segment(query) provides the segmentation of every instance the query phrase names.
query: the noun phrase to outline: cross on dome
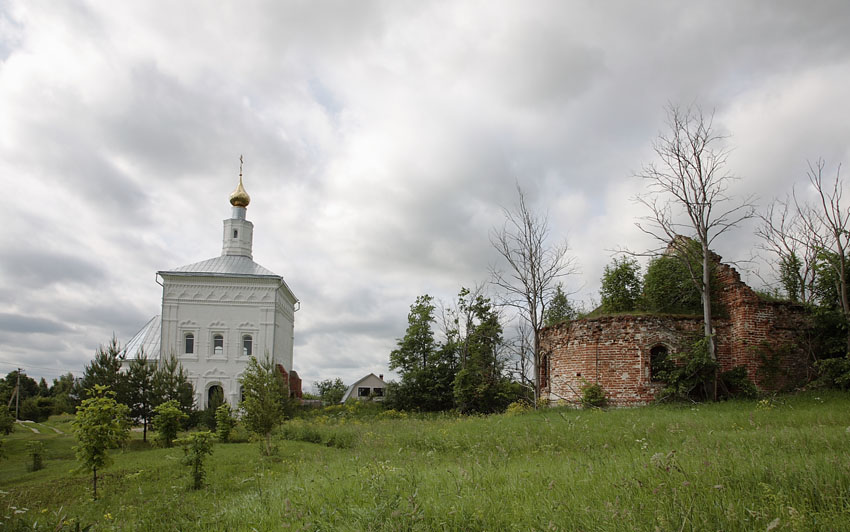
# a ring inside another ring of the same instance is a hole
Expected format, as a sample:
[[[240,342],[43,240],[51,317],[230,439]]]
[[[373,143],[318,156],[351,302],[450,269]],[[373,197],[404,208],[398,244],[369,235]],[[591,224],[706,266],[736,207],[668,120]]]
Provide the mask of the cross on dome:
[[[250,202],[250,197],[244,188],[242,181],[242,172],[243,158],[240,154],[240,161],[239,182],[237,187],[231,195],[229,199],[232,206],[237,207],[247,207]]]

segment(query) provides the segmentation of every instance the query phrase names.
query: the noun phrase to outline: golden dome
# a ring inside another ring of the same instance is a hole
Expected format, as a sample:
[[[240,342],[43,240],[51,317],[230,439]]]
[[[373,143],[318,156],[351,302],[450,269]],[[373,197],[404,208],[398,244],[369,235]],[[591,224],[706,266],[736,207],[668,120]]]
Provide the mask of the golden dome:
[[[236,207],[247,207],[250,202],[250,196],[245,190],[242,183],[242,176],[240,171],[240,176],[239,183],[237,187],[230,196],[229,200],[231,204]]]

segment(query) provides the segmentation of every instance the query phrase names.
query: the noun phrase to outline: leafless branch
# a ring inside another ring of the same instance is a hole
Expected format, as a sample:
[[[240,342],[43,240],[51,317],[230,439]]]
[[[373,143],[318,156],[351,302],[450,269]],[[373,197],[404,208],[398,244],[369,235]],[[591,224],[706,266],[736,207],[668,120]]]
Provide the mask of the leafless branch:
[[[540,361],[539,331],[543,328],[546,308],[552,296],[557,280],[576,272],[574,259],[568,255],[568,245],[564,243],[549,245],[549,232],[548,217],[534,212],[528,207],[524,191],[517,184],[518,202],[513,209],[504,209],[505,221],[502,227],[492,231],[490,239],[502,262],[502,267],[494,266],[490,268],[491,283],[500,289],[503,305],[516,309],[532,330],[533,337],[535,400],[540,393],[539,365]]]
[[[637,176],[646,182],[647,193],[637,195],[635,200],[646,207],[650,213],[635,224],[640,230],[656,239],[662,247],[652,251],[653,255],[673,248],[679,256],[692,253],[692,248],[682,236],[689,237],[699,243],[698,257],[703,271],[696,270],[692,257],[686,257],[685,263],[703,299],[705,330],[706,337],[712,337],[709,264],[711,252],[710,247],[715,239],[754,215],[754,196],[748,196],[740,200],[733,199],[728,193],[731,183],[739,178],[725,170],[730,150],[722,145],[726,137],[715,132],[713,124],[713,114],[705,115],[699,107],[680,108],[671,104],[667,106],[668,132],[660,134],[653,145],[657,160],[643,166]],[[709,341],[710,354],[714,357],[714,343]]]

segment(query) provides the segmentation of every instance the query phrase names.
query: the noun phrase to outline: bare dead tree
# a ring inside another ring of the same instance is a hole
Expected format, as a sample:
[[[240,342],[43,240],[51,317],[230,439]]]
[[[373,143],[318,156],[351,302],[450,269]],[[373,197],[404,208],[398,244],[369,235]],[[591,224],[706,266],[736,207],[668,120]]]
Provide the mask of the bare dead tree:
[[[514,364],[508,367],[508,371],[511,377],[518,381],[522,386],[533,393],[534,389],[533,360],[534,356],[533,351],[533,336],[528,323],[524,320],[520,320],[516,326],[516,333],[512,340],[504,345],[510,359]]]
[[[545,310],[555,288],[555,281],[565,276],[575,272],[574,258],[568,256],[567,243],[549,244],[549,233],[548,216],[533,212],[527,204],[523,190],[517,185],[518,201],[513,209],[504,209],[505,221],[502,227],[494,230],[491,234],[490,240],[503,262],[502,268],[495,266],[490,268],[491,282],[501,290],[503,304],[517,310],[521,319],[527,322],[533,334],[532,360],[534,401],[536,407],[540,392],[540,365],[541,361],[540,332],[544,325]]]
[[[834,179],[825,181],[824,174],[825,162],[821,158],[813,164],[809,162],[807,176],[817,196],[812,204],[796,204],[797,209],[804,221],[805,228],[813,236],[816,248],[823,261],[835,274],[839,301],[845,320],[850,326],[850,300],[848,296],[848,253],[850,249],[850,209],[842,202],[843,182],[840,176],[840,164],[836,170]],[[850,331],[847,339],[848,355],[850,357]]]
[[[771,263],[779,265],[777,273],[782,281],[790,300],[806,303],[814,303],[814,287],[816,276],[816,265],[818,254],[818,244],[815,236],[818,231],[812,231],[810,227],[820,225],[817,220],[813,220],[808,207],[797,200],[796,193],[782,200],[776,200],[766,208],[764,212],[757,214],[761,222],[755,233],[762,241],[759,248],[775,256],[779,260]]]
[[[649,193],[637,196],[636,200],[646,206],[650,212],[637,226],[663,243],[656,253],[671,246],[686,259],[694,255],[688,240],[681,235],[690,236],[699,244],[695,257],[702,266],[700,273],[694,266],[694,260],[685,260],[692,279],[699,291],[703,305],[704,334],[708,341],[709,353],[712,359],[716,359],[716,349],[712,329],[711,284],[711,246],[715,239],[754,214],[752,195],[737,201],[728,195],[729,186],[736,178],[725,169],[730,150],[722,145],[725,137],[715,132],[713,126],[713,114],[706,116],[699,107],[680,108],[671,104],[667,106],[668,133],[660,133],[653,145],[658,160],[644,166],[637,176],[645,180]]]

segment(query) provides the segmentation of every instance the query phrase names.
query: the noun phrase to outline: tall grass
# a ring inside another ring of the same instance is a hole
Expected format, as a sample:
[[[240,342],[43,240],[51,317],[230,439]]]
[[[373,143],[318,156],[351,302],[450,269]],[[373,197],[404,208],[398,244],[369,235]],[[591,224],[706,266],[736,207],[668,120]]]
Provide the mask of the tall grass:
[[[548,410],[519,415],[464,418],[444,416],[395,418],[374,413],[363,416],[343,411],[288,422],[278,436],[279,456],[261,460],[257,443],[218,444],[210,461],[206,488],[196,493],[188,489],[189,477],[179,463],[180,449],[146,449],[116,453],[116,463],[105,473],[103,498],[91,501],[87,476],[68,474],[74,463],[61,450],[72,443],[53,435],[57,457],[47,453],[44,471],[27,473],[24,454],[13,453],[0,467],[0,514],[10,515],[10,508],[28,508],[22,515],[30,525],[38,516],[50,521],[59,513],[95,524],[95,530],[786,530],[850,530],[850,396],[825,392],[784,398],[776,402],[736,402],[689,406],[677,405],[605,411]],[[11,446],[35,436],[16,431]]]

